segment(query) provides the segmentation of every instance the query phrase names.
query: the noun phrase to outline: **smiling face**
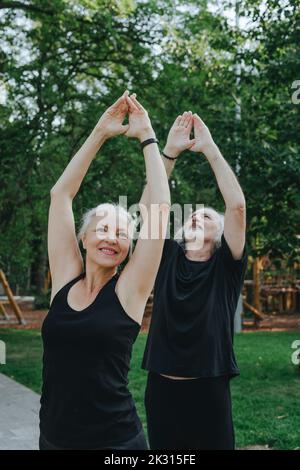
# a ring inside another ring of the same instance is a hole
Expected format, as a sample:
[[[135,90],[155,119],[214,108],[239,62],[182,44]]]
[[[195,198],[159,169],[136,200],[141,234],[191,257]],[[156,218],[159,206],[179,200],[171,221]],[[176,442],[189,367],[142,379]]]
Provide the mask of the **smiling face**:
[[[106,207],[102,215],[95,215],[91,220],[82,238],[83,246],[86,250],[87,257],[96,264],[109,268],[116,267],[122,263],[126,257],[130,248],[131,238],[129,221],[126,214],[119,211],[113,207]]]
[[[184,236],[185,242],[189,249],[201,249],[205,243],[209,243],[214,244],[220,232],[221,222],[221,216],[214,210],[210,208],[201,208],[191,214],[188,219],[184,225]]]

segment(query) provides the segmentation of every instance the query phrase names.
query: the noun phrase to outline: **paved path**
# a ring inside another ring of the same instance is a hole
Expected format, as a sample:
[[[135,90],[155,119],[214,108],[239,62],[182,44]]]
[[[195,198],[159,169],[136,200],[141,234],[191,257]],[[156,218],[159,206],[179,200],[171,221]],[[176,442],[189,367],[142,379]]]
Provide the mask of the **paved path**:
[[[20,384],[0,373],[0,450],[38,450],[39,426],[39,416],[38,416],[40,405],[40,396],[26,387]]]
[[[0,450],[38,450],[39,426],[39,420],[40,396],[26,387],[20,384],[0,373]],[[272,450],[265,446],[251,446],[244,448],[251,450]]]

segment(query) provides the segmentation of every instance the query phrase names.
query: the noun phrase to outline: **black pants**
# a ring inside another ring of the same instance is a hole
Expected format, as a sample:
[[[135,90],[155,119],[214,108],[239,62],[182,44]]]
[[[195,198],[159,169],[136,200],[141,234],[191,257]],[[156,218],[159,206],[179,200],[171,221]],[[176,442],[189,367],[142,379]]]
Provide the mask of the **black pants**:
[[[149,450],[148,446],[143,429],[138,433],[138,434],[129,440],[115,446],[108,447],[96,449],[99,450],[128,450]],[[46,440],[44,436],[40,434],[39,441],[39,450],[64,450],[63,448],[55,446]]]
[[[145,404],[150,448],[154,450],[174,450],[179,449],[202,450],[233,450],[235,445],[234,431],[232,417],[230,386],[230,380],[227,376],[212,378],[202,378],[183,380],[176,380],[167,378],[149,371],[145,395]]]

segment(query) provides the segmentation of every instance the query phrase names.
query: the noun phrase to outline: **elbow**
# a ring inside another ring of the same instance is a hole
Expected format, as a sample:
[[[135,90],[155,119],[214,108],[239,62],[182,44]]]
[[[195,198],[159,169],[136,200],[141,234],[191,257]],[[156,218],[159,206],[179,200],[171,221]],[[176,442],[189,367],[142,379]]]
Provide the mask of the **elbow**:
[[[244,230],[245,230],[246,226],[246,206],[245,202],[241,201],[238,203],[234,204],[230,206],[226,206],[226,210],[225,214],[232,214],[229,216],[233,219],[230,220],[235,220],[235,223],[239,226]]]
[[[57,198],[59,196],[59,192],[54,186],[50,191],[50,199]],[[60,191],[60,195],[61,197],[61,193]]]
[[[50,193],[51,198],[52,196],[56,196],[58,193],[59,192],[61,193],[61,189],[59,190],[59,187],[57,183],[51,188]]]
[[[239,212],[242,213],[244,213],[246,212],[246,205],[245,200],[240,202],[236,205],[235,209]]]
[[[60,190],[54,186],[53,186],[50,191],[50,197],[51,199],[59,197],[60,198],[67,198],[71,200],[75,199],[74,198],[74,195],[72,195],[65,191]]]
[[[168,206],[170,210],[171,202],[171,196],[169,186],[167,188],[167,191],[162,195],[160,203],[160,206]]]
[[[163,216],[168,216],[170,212],[171,207],[171,203],[167,200],[165,199],[163,200],[151,203],[149,207],[144,206],[144,213],[153,216],[153,217],[159,214]]]
[[[244,198],[237,201],[228,206],[226,206],[226,208],[237,212],[243,214],[246,212],[246,203]]]
[[[170,207],[171,205],[171,198],[170,191],[158,191],[158,190],[154,192],[149,192],[149,199],[150,205],[154,204],[160,206],[158,207],[162,207],[165,205]]]
[[[50,197],[53,198],[54,196],[55,194],[56,196],[56,191],[54,187],[52,187],[50,191]]]
[[[170,212],[171,202],[170,200],[165,199],[165,200],[159,203],[160,212],[167,214]]]
[[[171,196],[169,186],[165,189],[167,190],[162,191],[159,193],[159,197],[157,199],[157,203],[159,206],[160,210],[165,211],[169,211],[171,206]]]

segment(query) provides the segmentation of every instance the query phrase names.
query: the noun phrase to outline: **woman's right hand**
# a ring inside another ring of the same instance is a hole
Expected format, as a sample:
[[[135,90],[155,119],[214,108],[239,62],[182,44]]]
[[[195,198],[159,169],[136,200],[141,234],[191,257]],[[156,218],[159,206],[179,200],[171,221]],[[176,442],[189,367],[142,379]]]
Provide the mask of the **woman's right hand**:
[[[184,112],[183,115],[179,115],[176,119],[169,132],[166,145],[164,151],[167,155],[173,158],[177,157],[182,151],[189,149],[195,144],[195,139],[190,140],[190,136],[193,125],[193,115],[191,111],[187,112]]]
[[[156,138],[147,110],[140,104],[136,98],[136,94],[135,93],[130,96],[126,95],[126,100],[128,105],[129,111],[129,127],[125,134],[128,137],[138,138],[141,142],[149,138]]]
[[[96,132],[104,136],[103,137],[104,139],[108,139],[115,136],[123,134],[129,129],[129,125],[123,125],[123,122],[127,114],[128,110],[128,106],[126,98],[129,93],[127,89],[120,98],[112,105],[106,110],[100,118],[95,128]]]

